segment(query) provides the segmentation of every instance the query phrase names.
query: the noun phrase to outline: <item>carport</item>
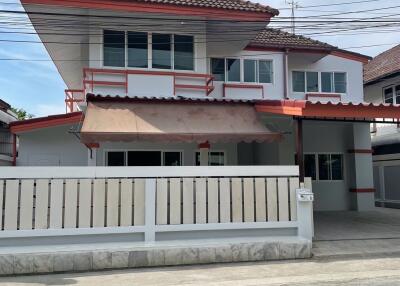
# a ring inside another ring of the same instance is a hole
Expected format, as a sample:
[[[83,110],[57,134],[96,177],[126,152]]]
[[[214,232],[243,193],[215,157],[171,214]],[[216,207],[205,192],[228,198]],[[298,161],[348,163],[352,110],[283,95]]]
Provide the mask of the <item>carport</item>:
[[[314,256],[318,257],[335,256],[351,256],[358,255],[362,256],[369,255],[400,255],[400,209],[378,208],[373,209],[375,210],[362,212],[352,211],[328,212],[314,212],[314,218],[315,234],[314,239],[313,250]]]

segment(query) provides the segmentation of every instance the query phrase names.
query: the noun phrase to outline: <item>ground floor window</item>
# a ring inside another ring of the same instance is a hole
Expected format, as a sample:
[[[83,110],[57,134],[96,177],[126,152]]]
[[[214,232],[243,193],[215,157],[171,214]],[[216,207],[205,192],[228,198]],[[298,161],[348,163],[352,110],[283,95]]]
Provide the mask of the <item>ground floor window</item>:
[[[225,152],[221,151],[210,151],[209,154],[209,166],[224,166],[225,164]],[[200,166],[200,153],[198,150],[195,154],[195,164],[196,166]]]
[[[327,181],[343,180],[343,154],[337,154],[322,153],[318,154],[304,154],[305,176],[310,177],[314,180]]]
[[[104,154],[106,158],[105,163],[106,166],[182,166],[182,151],[144,151],[130,150],[128,151],[108,151]]]

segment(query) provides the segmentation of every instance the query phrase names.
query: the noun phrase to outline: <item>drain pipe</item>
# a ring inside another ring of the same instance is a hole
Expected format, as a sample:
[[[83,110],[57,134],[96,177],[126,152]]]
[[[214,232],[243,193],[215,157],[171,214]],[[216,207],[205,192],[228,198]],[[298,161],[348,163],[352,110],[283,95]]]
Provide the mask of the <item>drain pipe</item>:
[[[288,70],[288,59],[289,49],[285,49],[283,61],[284,77],[284,99],[288,99],[288,77],[289,79]]]

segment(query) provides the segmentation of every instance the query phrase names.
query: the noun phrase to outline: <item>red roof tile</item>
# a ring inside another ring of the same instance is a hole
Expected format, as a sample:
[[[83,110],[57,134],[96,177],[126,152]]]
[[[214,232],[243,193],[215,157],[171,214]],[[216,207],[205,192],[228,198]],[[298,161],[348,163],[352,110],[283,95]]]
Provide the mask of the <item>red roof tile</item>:
[[[364,68],[364,83],[370,83],[376,80],[380,79],[384,77],[400,71],[400,45],[397,46],[382,53],[377,56],[370,61]]]
[[[282,31],[278,29],[267,28],[260,32],[254,40],[250,42],[250,46],[255,47],[265,47],[288,48],[299,48],[331,50],[337,49],[337,48],[329,44],[322,42],[309,38],[302,36]]]
[[[242,11],[253,12],[270,13],[274,15],[279,15],[279,10],[270,7],[266,5],[262,5],[257,3],[252,2],[243,0],[129,0],[135,2],[151,3],[162,4],[169,4],[174,5],[185,6],[209,8],[215,8],[220,9]]]

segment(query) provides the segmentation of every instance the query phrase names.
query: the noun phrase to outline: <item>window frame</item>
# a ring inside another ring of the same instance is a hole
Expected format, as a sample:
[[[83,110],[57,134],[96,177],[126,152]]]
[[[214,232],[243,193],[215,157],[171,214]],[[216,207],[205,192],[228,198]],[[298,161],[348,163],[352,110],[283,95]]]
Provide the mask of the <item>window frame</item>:
[[[198,36],[182,33],[167,33],[163,32],[157,33],[150,32],[137,30],[120,30],[106,29],[102,29],[102,35],[101,61],[101,68],[112,69],[141,70],[164,71],[173,71],[191,73],[195,73],[197,70],[197,63],[196,59],[197,55],[197,45],[196,41]],[[125,64],[126,65],[118,67],[116,66],[109,66],[104,64],[104,31],[124,32],[124,36],[125,42],[124,46]],[[128,32],[147,33],[147,47],[148,57],[147,55],[148,63],[148,68],[136,67],[128,67]],[[171,44],[170,42],[171,50],[171,68],[167,69],[153,68],[153,64],[152,55],[153,51],[152,44],[152,38],[153,34],[162,34],[171,36]],[[175,45],[174,39],[175,35],[182,36],[188,36],[193,37],[193,70],[185,70],[175,69],[174,55],[175,51],[174,47]]]
[[[165,166],[164,157],[164,153],[171,152],[177,152],[181,154],[180,158],[181,160],[181,166],[184,166],[184,150],[182,149],[128,149],[122,148],[120,149],[104,149],[102,153],[103,153],[103,166],[109,166],[106,164],[108,164],[107,160],[108,156],[107,157],[108,152],[124,152],[125,154],[125,166],[120,166],[123,167],[130,167],[126,165],[128,164],[128,152],[132,151],[137,152],[152,152],[150,151],[156,152],[160,152],[161,160],[161,166]]]
[[[344,95],[348,93],[348,72],[344,71],[331,71],[309,70],[302,70],[294,69],[296,70],[291,70],[291,82],[290,80],[292,94],[293,93],[298,94],[316,94],[320,93],[327,94],[339,94]],[[318,74],[318,91],[307,91],[307,73],[311,73],[309,72],[313,72]],[[294,80],[293,73],[295,72],[301,72],[305,74],[304,79],[304,87],[305,87],[304,91],[295,91],[294,89],[293,78]],[[332,80],[331,87],[333,91],[331,92],[326,92],[322,91],[322,73],[331,73],[332,75]],[[335,74],[336,74],[339,73],[344,74],[345,78],[345,88],[346,92],[344,93],[336,92],[335,79]]]
[[[210,158],[210,153],[214,152],[223,153],[224,155],[224,165],[222,166],[227,166],[227,151],[223,150],[215,149],[211,149],[213,150],[209,150],[209,156]],[[200,150],[198,149],[194,151],[194,156],[193,165],[195,166],[199,166],[201,165],[196,165],[196,159],[198,152],[200,155]],[[210,163],[210,159],[209,162]],[[208,165],[210,166],[212,165]]]
[[[344,153],[340,152],[305,152],[304,155],[314,155],[315,164],[316,172],[316,179],[312,181],[319,182],[344,182],[346,179],[346,170],[345,157]],[[342,174],[342,179],[338,180],[338,179],[333,180],[332,177],[332,165],[330,165],[330,177],[331,179],[326,180],[322,180],[320,179],[319,168],[319,155],[327,155],[329,156],[329,160],[331,160],[332,155],[337,155],[341,156],[342,160],[342,164],[341,168]]]
[[[384,86],[382,89],[382,102],[387,104],[385,96],[385,91],[389,89],[393,90],[392,91],[392,104],[400,104],[400,94],[399,95],[399,96],[396,95],[396,87],[399,87],[400,89],[400,83],[394,83],[396,84],[387,85],[389,86]],[[397,103],[397,98],[398,96],[399,98],[399,103]]]
[[[212,59],[224,60],[224,72],[225,72],[223,81],[215,80],[216,82],[229,83],[236,83],[252,85],[274,85],[275,81],[274,63],[274,59],[265,59],[245,57],[237,57],[233,56],[231,57],[227,57],[211,56],[208,61],[209,71],[212,76]],[[227,59],[240,59],[240,81],[228,81]],[[266,83],[260,82],[259,78],[259,65],[261,61],[271,62],[272,71],[271,74],[271,83]],[[244,68],[244,61],[248,60],[255,61],[255,72],[256,82],[249,82],[245,81]]]

